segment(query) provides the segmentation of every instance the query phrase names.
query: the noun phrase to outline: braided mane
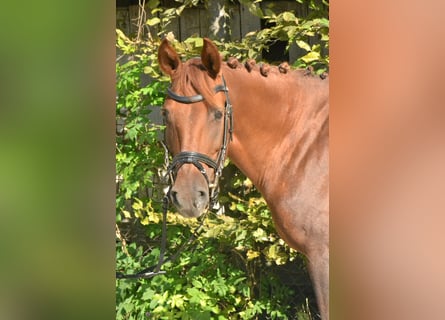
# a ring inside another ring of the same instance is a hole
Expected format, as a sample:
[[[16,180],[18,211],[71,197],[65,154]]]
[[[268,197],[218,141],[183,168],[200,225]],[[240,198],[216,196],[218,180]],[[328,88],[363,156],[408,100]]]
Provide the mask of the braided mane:
[[[201,94],[211,105],[215,104],[213,88],[214,86],[207,75],[206,70],[200,58],[193,58],[184,63],[183,68],[174,77],[174,91],[186,96]],[[283,62],[277,66],[272,66],[266,63],[258,63],[253,59],[249,59],[242,63],[235,57],[229,57],[226,62],[227,66],[232,69],[246,69],[249,73],[254,72],[258,72],[263,77],[267,78],[271,72],[282,74],[298,74],[305,77],[315,77],[312,66],[305,69],[299,69],[293,70],[287,62]],[[327,73],[323,73],[319,77],[323,79],[327,78]]]
[[[277,68],[280,74],[285,74],[293,72],[299,72],[306,76],[315,76],[314,72],[313,67],[309,66],[307,69],[292,70],[287,62],[283,62],[277,66],[271,66],[266,63],[259,63],[258,65],[254,59],[248,59],[244,64],[238,61],[238,59],[234,57],[229,57],[226,63],[231,69],[244,68],[249,72],[253,70],[258,70],[263,77],[267,77],[271,70]],[[325,71],[319,77],[322,79],[326,79],[328,75]]]

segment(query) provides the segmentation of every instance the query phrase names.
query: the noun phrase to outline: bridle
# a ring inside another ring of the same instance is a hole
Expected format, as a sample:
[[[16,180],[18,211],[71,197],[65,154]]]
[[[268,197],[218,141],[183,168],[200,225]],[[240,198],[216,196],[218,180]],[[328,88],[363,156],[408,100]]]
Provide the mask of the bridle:
[[[190,151],[182,151],[174,156],[171,163],[168,167],[168,174],[171,178],[170,181],[170,185],[173,185],[179,170],[184,164],[193,164],[201,173],[204,177],[208,185],[209,191],[209,207],[212,208],[216,202],[218,194],[218,184],[224,165],[229,139],[232,140],[233,126],[233,121],[232,106],[229,99],[228,90],[224,77],[222,75],[222,84],[218,85],[213,89],[214,93],[223,92],[225,93],[226,99],[224,109],[224,123],[222,143],[216,160],[211,159],[209,156],[198,152]],[[177,102],[184,104],[191,104],[203,101],[206,99],[200,94],[189,96],[182,96],[177,94],[168,87],[167,92],[169,98]],[[214,170],[214,178],[212,182],[210,181],[203,164],[205,164]]]
[[[214,93],[221,92],[225,93],[226,99],[224,109],[224,124],[222,144],[217,157],[216,161],[204,154],[198,152],[188,151],[181,152],[174,156],[170,164],[168,164],[168,149],[166,149],[167,175],[170,179],[169,187],[167,193],[163,199],[163,217],[161,247],[159,260],[156,266],[147,268],[139,272],[132,274],[124,274],[116,272],[116,279],[132,279],[149,278],[166,272],[159,269],[168,261],[174,261],[185,248],[196,239],[198,231],[201,229],[203,220],[185,243],[180,248],[175,254],[165,259],[167,230],[166,229],[167,213],[170,200],[170,191],[175,180],[178,170],[185,164],[193,164],[203,175],[207,182],[209,190],[209,208],[213,208],[216,203],[218,192],[218,184],[224,165],[228,143],[232,140],[233,124],[232,106],[229,99],[228,90],[223,76],[222,79],[222,84],[217,86],[213,89]],[[188,104],[204,101],[205,99],[202,95],[198,94],[193,96],[182,96],[175,93],[169,88],[167,90],[168,97],[179,103]],[[210,167],[214,170],[214,181],[210,182],[206,171],[203,165],[203,163]]]

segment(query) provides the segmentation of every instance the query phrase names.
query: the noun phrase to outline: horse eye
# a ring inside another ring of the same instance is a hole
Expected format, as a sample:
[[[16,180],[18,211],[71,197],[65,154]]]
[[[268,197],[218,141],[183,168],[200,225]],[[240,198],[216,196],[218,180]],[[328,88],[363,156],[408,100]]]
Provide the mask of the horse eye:
[[[218,120],[222,118],[223,114],[221,111],[217,110],[216,112],[215,110],[214,116],[216,120]]]

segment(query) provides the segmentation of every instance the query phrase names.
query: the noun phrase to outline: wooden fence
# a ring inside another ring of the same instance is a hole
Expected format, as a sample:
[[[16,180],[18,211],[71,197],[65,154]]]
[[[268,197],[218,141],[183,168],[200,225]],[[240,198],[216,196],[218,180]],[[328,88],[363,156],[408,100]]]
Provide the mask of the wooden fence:
[[[185,9],[178,19],[174,19],[168,27],[168,31],[172,32],[178,40],[182,41],[192,36],[209,37],[219,39],[232,40],[238,40],[245,36],[249,32],[262,29],[264,26],[260,18],[254,15],[244,6],[236,2],[230,2],[222,0],[209,1],[208,7],[201,6]],[[138,29],[137,22],[139,14],[139,7],[138,0],[118,0],[116,10],[116,27],[128,35],[136,34]],[[301,4],[295,1],[264,1],[260,3],[263,9],[270,5],[273,5],[273,10],[277,13],[285,11],[293,11],[297,17],[303,17],[307,15],[309,11],[307,5]],[[275,54],[276,60],[287,60],[291,63],[307,52],[292,44],[288,54],[277,46]],[[173,7],[177,7],[178,3],[172,0],[162,0],[161,5],[168,8]],[[150,14],[150,9],[146,7],[146,12]],[[274,51],[273,47],[270,51]]]

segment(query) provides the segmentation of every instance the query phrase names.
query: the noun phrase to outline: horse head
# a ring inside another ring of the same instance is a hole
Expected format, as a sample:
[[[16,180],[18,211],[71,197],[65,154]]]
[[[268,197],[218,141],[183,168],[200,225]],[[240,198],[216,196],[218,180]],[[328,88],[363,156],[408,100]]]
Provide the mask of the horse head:
[[[201,58],[194,58],[183,63],[174,49],[165,38],[158,49],[158,59],[161,70],[171,78],[171,83],[163,109],[163,114],[166,127],[165,136],[166,144],[173,158],[170,168],[173,178],[170,194],[171,201],[182,215],[189,218],[198,217],[206,211],[212,201],[225,158],[225,151],[228,142],[227,133],[229,127],[228,120],[228,94],[221,72],[221,57],[215,45],[208,39],[204,39]]]

